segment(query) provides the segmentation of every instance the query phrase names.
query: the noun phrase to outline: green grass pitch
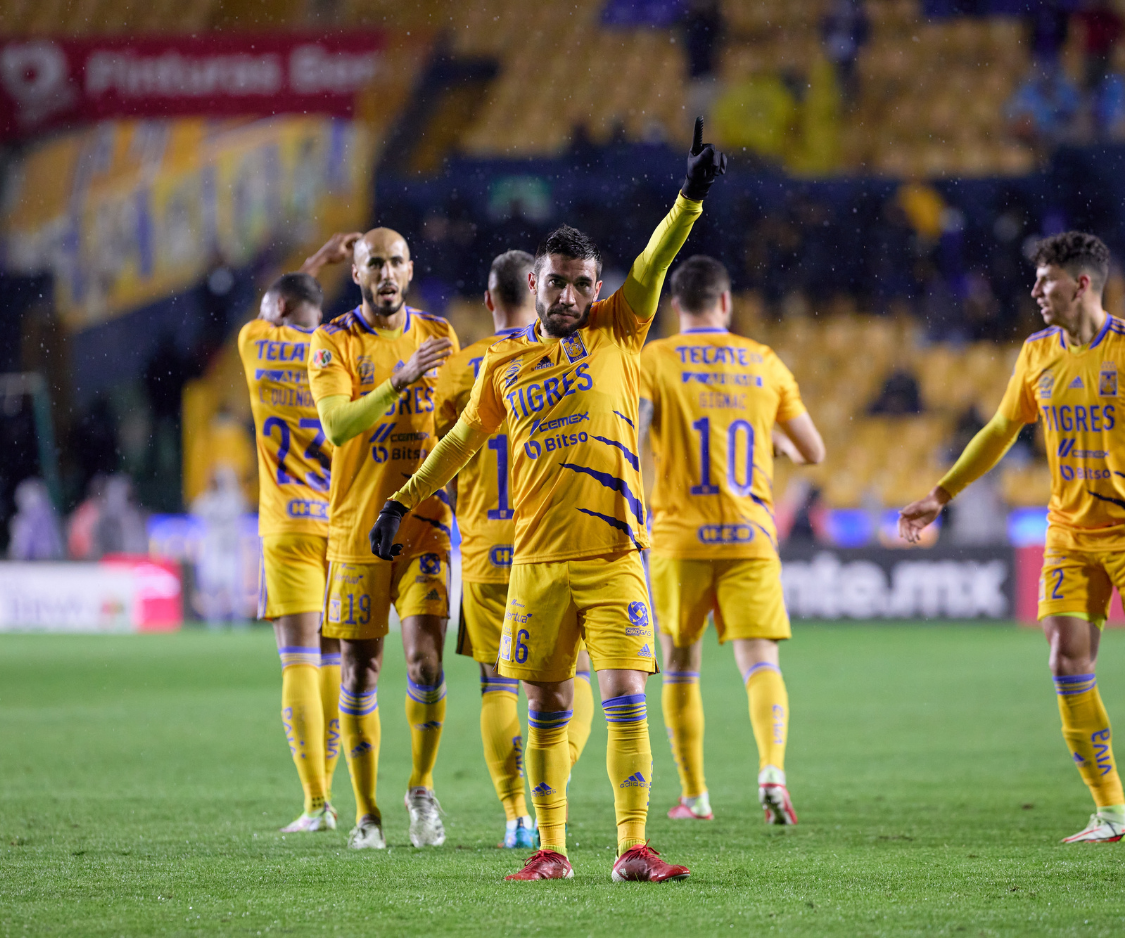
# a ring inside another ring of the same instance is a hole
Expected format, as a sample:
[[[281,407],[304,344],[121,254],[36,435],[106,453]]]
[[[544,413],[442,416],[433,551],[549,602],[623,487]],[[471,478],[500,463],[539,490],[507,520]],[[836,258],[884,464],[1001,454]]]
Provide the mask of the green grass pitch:
[[[1065,847],[1057,841],[1084,825],[1091,803],[1064,749],[1041,635],[1011,626],[800,626],[782,656],[793,708],[788,773],[801,824],[792,830],[765,827],[756,800],[756,758],[741,684],[728,650],[708,642],[704,665],[708,780],[717,819],[711,823],[671,822],[664,814],[679,792],[659,713],[659,677],[648,685],[655,768],[649,830],[655,847],[694,871],[689,882],[655,885],[610,883],[614,836],[611,793],[604,769],[605,726],[598,710],[590,743],[571,783],[571,856],[577,875],[569,883],[502,883],[524,855],[495,848],[503,823],[480,753],[477,667],[449,653],[449,704],[436,790],[447,813],[448,844],[422,852],[408,846],[403,798],[410,746],[402,710],[405,681],[401,652],[390,644],[380,689],[383,728],[379,795],[391,850],[357,853],[344,849],[354,804],[343,763],[334,784],[342,831],[282,837],[276,830],[299,812],[299,789],[279,725],[279,667],[269,630],[132,637],[0,636],[0,936],[235,935],[718,935],[1120,935],[1125,933],[1125,846]],[[1110,713],[1125,721],[1125,634],[1110,632],[1102,645],[1101,687]]]

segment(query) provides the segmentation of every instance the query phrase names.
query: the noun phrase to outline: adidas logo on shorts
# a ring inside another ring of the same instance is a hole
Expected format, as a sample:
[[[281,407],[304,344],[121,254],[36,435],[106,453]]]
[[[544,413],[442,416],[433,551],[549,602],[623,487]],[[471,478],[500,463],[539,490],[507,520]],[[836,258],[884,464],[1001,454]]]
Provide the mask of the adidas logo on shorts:
[[[438,601],[441,597],[437,589],[431,589],[426,595],[424,599],[428,602]]]

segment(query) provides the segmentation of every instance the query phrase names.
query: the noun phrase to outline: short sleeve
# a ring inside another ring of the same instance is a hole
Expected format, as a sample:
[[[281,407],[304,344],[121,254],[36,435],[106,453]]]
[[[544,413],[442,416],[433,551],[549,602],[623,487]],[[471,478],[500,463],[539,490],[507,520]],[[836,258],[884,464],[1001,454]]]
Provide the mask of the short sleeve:
[[[800,395],[799,388],[795,378],[786,365],[774,353],[773,358],[773,364],[779,392],[779,401],[776,421],[783,423],[787,422],[807,412]]]
[[[309,383],[314,399],[318,401],[326,397],[344,395],[351,399],[353,394],[353,380],[342,354],[333,338],[329,336],[324,327],[320,327],[313,334],[310,344],[308,367]]]
[[[456,422],[463,407],[465,367],[459,363],[455,365],[448,363],[439,370],[435,391],[435,425],[436,433],[439,438],[445,435]]]
[[[1029,380],[1029,346],[1025,343],[1021,350],[1003,398],[996,413],[1010,420],[1025,423],[1035,423],[1038,417],[1038,407]]]
[[[606,300],[596,302],[591,311],[590,324],[593,328],[609,332],[617,344],[639,350],[643,346],[655,316],[648,319],[640,319],[627,301],[622,289],[618,289]]]
[[[485,356],[463,412],[460,417],[464,422],[491,435],[500,427],[506,417],[506,413],[503,400],[497,388],[497,370],[504,360],[494,355],[491,348]]]

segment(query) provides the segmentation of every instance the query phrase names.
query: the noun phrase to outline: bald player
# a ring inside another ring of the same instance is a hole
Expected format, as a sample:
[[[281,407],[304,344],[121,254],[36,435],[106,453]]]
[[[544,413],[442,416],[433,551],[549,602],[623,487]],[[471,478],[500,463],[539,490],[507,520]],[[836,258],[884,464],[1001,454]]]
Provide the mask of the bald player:
[[[308,368],[310,385],[325,434],[334,447],[329,497],[328,576],[322,635],[341,640],[342,661],[339,706],[342,742],[356,798],[356,824],[347,841],[352,849],[384,848],[386,844],[376,800],[376,783],[381,732],[376,691],[392,602],[400,618],[409,681],[405,707],[412,738],[412,770],[405,799],[410,819],[410,840],[417,847],[442,845],[445,835],[432,781],[446,707],[442,654],[449,609],[449,564],[451,511],[442,491],[419,503],[403,523],[404,548],[393,564],[379,562],[371,553],[367,535],[384,501],[416,470],[434,446],[434,390],[439,367],[460,345],[448,321],[406,306],[405,297],[414,272],[406,240],[392,229],[376,228],[355,241],[351,276],[362,292],[362,304],[318,329],[312,337]]]

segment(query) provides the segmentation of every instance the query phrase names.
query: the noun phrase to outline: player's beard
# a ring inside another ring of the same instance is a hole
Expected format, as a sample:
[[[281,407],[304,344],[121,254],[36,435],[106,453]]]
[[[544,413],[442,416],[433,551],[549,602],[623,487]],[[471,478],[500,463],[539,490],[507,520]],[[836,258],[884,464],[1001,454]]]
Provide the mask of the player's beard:
[[[364,300],[368,307],[376,314],[382,317],[389,317],[395,315],[405,304],[404,292],[400,292],[396,303],[392,306],[387,306],[379,302],[379,297],[369,285],[360,285],[361,293]]]
[[[560,305],[546,307],[536,298],[535,305],[537,314],[545,333],[555,338],[564,338],[574,333],[587,323],[592,301],[583,309],[580,317],[572,323],[568,320],[564,323],[559,321],[558,315],[571,308]],[[553,321],[552,316],[556,317]]]

